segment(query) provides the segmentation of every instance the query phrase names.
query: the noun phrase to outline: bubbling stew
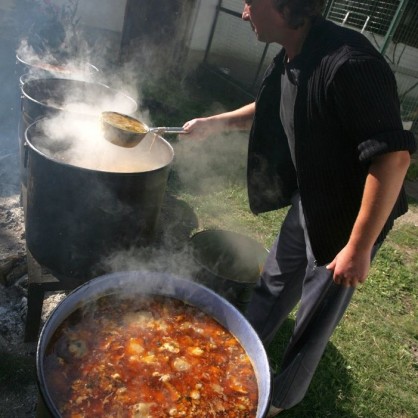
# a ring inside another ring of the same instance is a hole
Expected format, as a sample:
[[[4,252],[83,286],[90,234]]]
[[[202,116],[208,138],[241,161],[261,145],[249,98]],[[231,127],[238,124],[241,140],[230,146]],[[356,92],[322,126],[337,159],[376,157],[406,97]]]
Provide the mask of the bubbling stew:
[[[147,133],[148,130],[146,126],[136,119],[132,117],[115,112],[102,112],[102,121],[118,129],[138,133]]]
[[[52,399],[63,417],[176,417],[256,417],[258,398],[257,381],[250,359],[239,342],[229,331],[210,316],[199,309],[176,299],[157,295],[126,297],[107,295],[73,312],[56,330],[45,352],[44,370],[47,389]]]

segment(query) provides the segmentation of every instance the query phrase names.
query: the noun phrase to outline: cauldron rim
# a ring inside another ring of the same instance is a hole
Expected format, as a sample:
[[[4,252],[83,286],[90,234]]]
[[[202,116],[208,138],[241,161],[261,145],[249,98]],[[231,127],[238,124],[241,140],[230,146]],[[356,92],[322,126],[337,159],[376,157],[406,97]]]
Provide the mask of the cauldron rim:
[[[260,418],[266,415],[270,402],[272,378],[266,350],[256,332],[240,311],[229,302],[210,289],[191,280],[170,273],[142,270],[137,271],[124,271],[105,274],[88,281],[69,293],[53,310],[41,329],[36,352],[36,368],[37,382],[40,394],[48,409],[52,409],[53,416],[60,416],[48,392],[43,371],[43,355],[52,336],[61,323],[75,310],[86,303],[108,294],[112,294],[119,289],[124,289],[123,285],[128,281],[133,285],[132,281],[142,277],[146,282],[146,293],[141,289],[143,294],[153,294],[180,299],[197,307],[215,319],[224,326],[243,344],[242,338],[236,335],[239,331],[251,334],[251,344],[247,347],[243,346],[252,363],[257,380],[259,395],[256,418]],[[218,303],[219,306],[209,306],[208,301]],[[255,361],[261,364],[260,371],[256,366]],[[220,318],[226,314],[233,316],[228,318]],[[188,298],[180,292],[187,292]],[[199,306],[200,301],[205,307]],[[235,332],[230,329],[235,326]],[[200,297],[196,300],[198,292]],[[248,353],[250,348],[253,353]],[[228,326],[227,320],[231,321]],[[241,326],[245,329],[240,331]],[[223,307],[223,311],[218,308]],[[81,297],[82,301],[77,300]]]
[[[51,71],[42,67],[42,65],[38,65],[36,64],[42,62],[42,60],[37,61],[33,62],[24,58],[16,52],[15,56],[17,61],[26,66],[29,67],[35,68],[41,71],[43,71],[47,73],[54,73],[54,71]],[[86,72],[86,75],[91,75],[100,72],[99,68],[91,63],[89,62],[85,62],[84,65],[92,71]],[[45,63],[49,64],[54,65],[47,60],[45,60]],[[78,74],[78,73],[82,74],[84,72],[82,71],[76,73]],[[62,62],[63,65],[66,62]]]
[[[89,173],[103,173],[103,175],[116,175],[119,177],[126,177],[148,173],[156,173],[161,170],[166,170],[168,166],[172,164],[174,157],[174,150],[170,143],[161,136],[159,134],[158,136],[164,143],[170,151],[171,157],[169,161],[166,164],[154,169],[143,171],[120,172],[116,171],[111,171],[99,169],[95,169],[83,167],[58,160],[49,156],[37,148],[28,137],[29,132],[35,129],[37,125],[44,121],[48,119],[48,117],[44,117],[35,121],[29,125],[25,132],[25,146],[29,146],[32,151],[51,162],[57,164],[61,166],[79,170]]]
[[[111,93],[115,93],[123,96],[133,104],[133,110],[129,113],[133,113],[138,110],[138,105],[136,101],[131,97],[125,93],[116,89],[115,89],[104,83],[93,81],[89,81],[66,78],[57,77],[52,75],[48,77],[38,78],[33,78],[27,81],[20,87],[22,95],[29,100],[44,108],[48,109],[52,109],[56,111],[64,111],[71,114],[83,114],[83,112],[75,111],[70,109],[66,109],[61,106],[55,106],[48,104],[46,104],[30,95],[25,91],[27,88],[34,84],[47,83],[47,82],[67,84],[81,84],[93,86],[98,86],[102,87],[106,89]]]

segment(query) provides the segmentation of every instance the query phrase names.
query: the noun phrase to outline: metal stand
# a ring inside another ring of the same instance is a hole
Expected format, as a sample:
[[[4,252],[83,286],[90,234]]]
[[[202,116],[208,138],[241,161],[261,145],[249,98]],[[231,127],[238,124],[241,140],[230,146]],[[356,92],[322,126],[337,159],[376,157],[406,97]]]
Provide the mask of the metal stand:
[[[27,252],[28,276],[28,290],[27,313],[26,319],[24,341],[27,342],[31,342],[36,341],[38,337],[41,320],[42,311],[45,292],[52,291],[58,291],[73,290],[85,281],[72,278],[56,277],[47,269],[39,264],[32,255],[28,249]]]
[[[50,412],[46,406],[41,394],[39,394],[38,397],[38,399],[36,411],[36,417],[34,418],[53,418],[52,414]]]

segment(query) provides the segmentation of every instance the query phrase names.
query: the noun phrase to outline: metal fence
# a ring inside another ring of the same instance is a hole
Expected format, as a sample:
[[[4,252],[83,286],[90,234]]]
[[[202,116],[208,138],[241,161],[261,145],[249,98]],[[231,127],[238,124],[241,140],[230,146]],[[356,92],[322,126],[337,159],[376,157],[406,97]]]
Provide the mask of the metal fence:
[[[328,0],[323,12],[327,18],[341,25],[350,27],[363,33],[385,57],[396,76],[404,123],[407,128],[418,132],[418,0],[370,0],[366,1],[348,0]],[[243,4],[242,0],[219,0],[215,17],[205,53],[204,65],[226,80],[242,89],[250,95],[255,94],[265,70],[280,48],[277,44],[270,45],[259,43],[253,33],[249,24],[241,19]]]

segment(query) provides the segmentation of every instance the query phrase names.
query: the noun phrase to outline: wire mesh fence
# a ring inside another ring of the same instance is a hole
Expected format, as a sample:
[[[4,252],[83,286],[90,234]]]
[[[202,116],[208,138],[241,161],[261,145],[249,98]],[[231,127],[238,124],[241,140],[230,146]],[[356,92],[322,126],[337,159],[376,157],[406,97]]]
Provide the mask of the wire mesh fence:
[[[204,63],[221,76],[245,90],[249,95],[253,95],[256,91],[262,75],[280,48],[278,45],[269,45],[259,42],[255,36],[250,25],[242,20],[242,16],[243,4],[242,0],[218,0],[217,12],[206,51]]]
[[[394,15],[397,9],[397,1],[377,1],[369,0],[368,2],[352,1],[334,1],[328,3],[327,18],[343,25],[347,25],[363,32],[366,31],[384,36],[388,31]]]
[[[406,128],[418,131],[418,0],[370,0],[366,1],[348,0],[327,0],[323,13],[329,20],[362,32],[385,57],[392,69],[397,80],[403,121]],[[210,38],[206,50],[204,63],[221,76],[243,89],[251,95],[255,94],[265,70],[280,48],[277,44],[267,45],[257,41],[249,24],[241,19],[243,4],[242,0],[219,0]]]

